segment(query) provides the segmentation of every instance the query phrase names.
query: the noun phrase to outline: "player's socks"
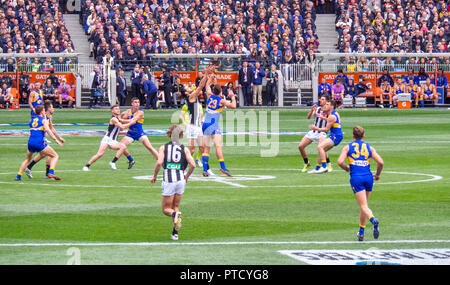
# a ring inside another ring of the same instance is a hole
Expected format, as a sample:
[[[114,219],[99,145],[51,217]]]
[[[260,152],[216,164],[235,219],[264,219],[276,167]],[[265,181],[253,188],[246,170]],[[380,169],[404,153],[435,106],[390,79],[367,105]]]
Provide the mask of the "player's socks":
[[[306,158],[303,158],[305,164],[310,164],[309,160],[306,156]]]
[[[90,166],[89,162],[88,164],[85,165],[88,169]]]
[[[424,100],[422,99],[423,100],[419,100],[419,101],[421,108],[424,108]]]
[[[32,168],[37,162],[36,163],[33,159],[28,165],[27,167],[30,171]]]
[[[130,162],[134,160],[133,159],[131,155],[130,155],[128,156],[127,157],[127,158]]]
[[[200,160],[202,156],[202,154],[200,150],[198,150],[197,154],[197,158],[196,156],[197,160]]]
[[[321,166],[321,164],[317,163],[315,170],[319,170]]]
[[[373,224],[375,220],[376,220],[374,216],[370,216],[372,217],[369,217],[369,221]]]
[[[50,175],[54,175],[54,169],[50,168],[48,174]]]
[[[116,161],[120,158],[114,157],[112,161],[112,163],[118,162]]]
[[[226,168],[225,164],[224,159],[219,159],[219,161],[221,169],[226,169]]]
[[[15,180],[18,181],[20,181],[22,176],[22,174],[20,171],[16,176]]]
[[[203,154],[202,157],[203,168],[203,172],[207,172],[208,170],[209,155],[207,154]]]
[[[365,228],[367,226],[363,225],[360,224],[359,227],[360,225],[359,231],[359,235],[360,235],[364,236]]]
[[[321,166],[324,168],[327,168],[327,161],[326,160],[322,160]]]
[[[46,165],[46,176],[48,176],[50,168],[50,165]]]

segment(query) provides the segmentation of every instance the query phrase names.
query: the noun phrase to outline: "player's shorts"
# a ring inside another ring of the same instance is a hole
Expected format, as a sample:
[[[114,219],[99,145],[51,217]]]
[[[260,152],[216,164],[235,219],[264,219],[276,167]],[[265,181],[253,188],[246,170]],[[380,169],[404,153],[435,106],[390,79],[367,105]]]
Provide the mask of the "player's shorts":
[[[119,143],[115,140],[114,140],[108,136],[104,136],[101,142],[101,144],[106,144],[110,147],[115,145]]]
[[[325,136],[326,136],[326,133],[324,132],[320,132],[312,130],[311,130],[304,136],[313,142],[319,141],[320,137]]]
[[[141,133],[131,132],[127,132],[126,136],[124,137],[130,140],[130,142],[137,141],[142,141],[142,139],[145,139],[143,138],[147,136],[142,132]]]
[[[366,192],[371,192],[373,187],[373,177],[370,173],[370,175],[361,175],[351,176],[350,180],[350,184],[352,188],[354,194],[363,190],[368,191]]]
[[[330,134],[329,138],[333,141],[334,145],[335,146],[339,145],[343,138],[343,135],[341,134]]]
[[[190,124],[189,123],[186,127],[186,137],[189,139],[196,139],[201,136],[203,136],[203,132],[201,127]]]
[[[210,121],[206,121],[203,123],[202,128],[203,135],[213,135],[218,134],[218,135],[222,134],[219,127],[219,120],[215,118],[211,118],[211,120]]]
[[[46,145],[45,141],[36,142],[32,141],[29,141],[28,144],[28,151],[32,153],[40,152],[46,148],[47,147],[47,143]]]
[[[162,184],[161,189],[162,187],[162,196],[171,196],[175,194],[177,194],[181,195],[184,193],[186,184],[185,180],[180,180],[180,181],[169,183],[171,182],[164,182],[163,180]]]
[[[71,97],[67,94],[62,94],[62,99],[64,100],[68,100],[69,97]]]

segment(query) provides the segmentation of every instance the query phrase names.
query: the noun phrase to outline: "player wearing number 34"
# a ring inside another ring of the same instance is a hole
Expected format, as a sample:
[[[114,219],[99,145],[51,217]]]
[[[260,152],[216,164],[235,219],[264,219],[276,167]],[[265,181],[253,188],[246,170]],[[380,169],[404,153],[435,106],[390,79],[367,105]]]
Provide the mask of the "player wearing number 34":
[[[373,180],[379,180],[384,163],[383,160],[376,150],[367,143],[363,141],[364,135],[364,129],[358,125],[353,128],[353,139],[355,140],[344,147],[338,159],[338,164],[341,168],[350,173],[350,183],[354,194],[360,208],[360,228],[357,234],[358,241],[364,241],[364,230],[366,225],[366,221],[369,220],[373,226],[373,236],[376,240],[379,235],[379,221],[374,216],[371,210],[368,206],[368,202],[373,186]],[[377,170],[375,175],[373,176],[370,170],[370,160],[373,159],[377,164]],[[348,158],[349,166],[344,162]]]

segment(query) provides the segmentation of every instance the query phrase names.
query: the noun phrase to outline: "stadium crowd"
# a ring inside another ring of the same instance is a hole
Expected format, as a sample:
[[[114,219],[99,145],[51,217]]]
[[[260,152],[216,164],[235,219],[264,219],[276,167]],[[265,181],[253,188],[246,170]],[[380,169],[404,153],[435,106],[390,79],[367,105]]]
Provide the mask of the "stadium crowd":
[[[194,0],[146,0],[114,1],[92,0],[82,0],[80,19],[90,39],[92,55],[97,61],[109,53],[127,70],[132,70],[135,66],[127,63],[132,61],[149,62],[148,54],[155,53],[163,54],[196,53],[236,53],[245,55],[250,63],[258,61],[267,69],[272,64],[303,62],[310,56],[309,50],[316,52],[319,44],[315,26],[316,10],[313,1],[288,0],[268,1],[210,0],[206,1]]]
[[[397,52],[419,53],[430,52],[447,52],[450,36],[449,22],[450,18],[449,7],[449,1],[445,0],[385,0],[381,1],[367,0],[336,0],[335,10],[336,14],[336,29],[339,34],[338,47],[340,52],[372,52],[376,53]]]

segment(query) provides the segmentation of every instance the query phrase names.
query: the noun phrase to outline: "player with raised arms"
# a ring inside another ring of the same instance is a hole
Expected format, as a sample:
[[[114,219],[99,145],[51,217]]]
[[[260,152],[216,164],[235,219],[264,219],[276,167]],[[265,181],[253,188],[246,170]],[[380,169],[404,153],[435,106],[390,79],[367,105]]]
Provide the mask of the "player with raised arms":
[[[144,117],[144,113],[140,107],[140,99],[134,96],[131,100],[132,108],[127,110],[120,115],[120,122],[125,123],[125,124],[133,120],[136,122],[128,127],[128,131],[125,137],[123,137],[120,143],[126,147],[134,141],[138,141],[142,143],[152,154],[157,160],[158,156],[158,152],[153,147],[148,138],[145,134],[143,130]],[[119,159],[126,149],[120,148],[113,159],[110,163],[110,167],[113,169],[117,169],[115,162]],[[128,170],[136,163],[130,155],[126,153],[129,163]]]
[[[30,129],[30,136],[28,142],[27,156],[21,165],[18,173],[15,179],[17,181],[21,181],[22,174],[29,163],[32,159],[33,153],[37,152],[44,156],[50,157],[50,167],[49,171],[48,178],[55,180],[62,180],[54,174],[54,172],[59,156],[52,147],[47,145],[44,138],[46,132],[61,148],[64,145],[57,138],[53,133],[49,127],[48,121],[45,117],[45,113],[44,106],[38,104],[34,109],[36,116],[31,118],[29,123]]]
[[[330,102],[326,102],[322,108],[324,112],[327,117],[327,123],[325,127],[319,128],[314,125],[310,125],[310,130],[315,130],[319,132],[323,132],[327,133],[330,130],[330,134],[328,138],[324,137],[320,137],[318,147],[318,162],[315,169],[308,172],[309,173],[320,174],[328,171],[327,167],[326,156],[328,151],[341,143],[343,136],[341,125],[341,121],[340,116],[336,110],[335,112],[336,104],[335,100]]]
[[[208,178],[209,174],[208,172],[211,143],[211,138],[214,143],[216,150],[216,155],[220,164],[220,172],[230,177],[232,176],[228,169],[226,168],[223,155],[222,134],[219,127],[219,119],[224,107],[235,109],[236,107],[236,96],[230,89],[227,97],[231,98],[231,102],[228,101],[223,97],[221,85],[217,84],[215,74],[210,74],[206,86],[206,94],[207,98],[206,105],[206,113],[205,120],[202,126],[203,136],[203,143],[204,153],[202,154],[203,170],[203,176]],[[211,86],[213,79],[215,82],[213,87],[211,90]]]
[[[183,146],[185,145],[180,144],[180,140],[183,136],[183,130],[180,126],[175,124],[170,127],[167,134],[171,141],[160,147],[157,161],[156,163],[153,177],[150,179],[150,183],[154,184],[157,180],[157,176],[161,168],[163,168],[164,172],[162,184],[162,211],[167,216],[172,217],[173,231],[172,229],[171,240],[178,240],[178,233],[181,227],[181,218],[182,214],[179,210],[181,200],[188,180],[195,168],[195,163],[188,149]],[[186,174],[185,171],[189,164],[189,168]]]
[[[338,164],[341,168],[350,173],[350,183],[357,202],[360,208],[360,225],[357,234],[358,241],[363,241],[366,222],[368,220],[373,224],[373,238],[378,239],[380,231],[379,230],[379,220],[375,218],[372,211],[368,206],[368,201],[373,188],[373,180],[379,180],[384,164],[383,160],[376,150],[367,143],[363,141],[364,135],[364,129],[358,125],[353,128],[353,139],[355,140],[344,147],[338,159]],[[377,170],[375,175],[373,176],[370,170],[370,161],[372,158],[377,164]],[[348,159],[349,166],[344,162]]]
[[[185,92],[187,93],[188,101],[183,107],[180,117],[181,121],[186,125],[186,136],[189,141],[189,149],[192,156],[194,155],[197,144],[199,147],[200,156],[204,151],[202,143],[203,133],[202,129],[202,125],[204,121],[204,115],[203,110],[201,104],[199,100],[199,96],[206,84],[209,73],[212,71],[213,65],[205,70],[205,74],[200,82],[198,87],[194,91],[190,88],[185,88]],[[203,166],[200,160],[201,157],[197,157],[196,162],[201,167]]]
[[[96,161],[104,155],[106,149],[110,148],[114,150],[119,150],[123,152],[129,157],[129,153],[126,149],[126,146],[123,144],[118,142],[117,139],[120,131],[127,128],[132,125],[136,122],[137,118],[132,119],[131,121],[125,124],[122,124],[119,119],[120,113],[120,109],[119,105],[115,104],[111,108],[112,115],[109,121],[108,129],[106,134],[103,138],[100,144],[98,151],[88,162],[82,169],[84,171],[89,171],[89,167]]]

